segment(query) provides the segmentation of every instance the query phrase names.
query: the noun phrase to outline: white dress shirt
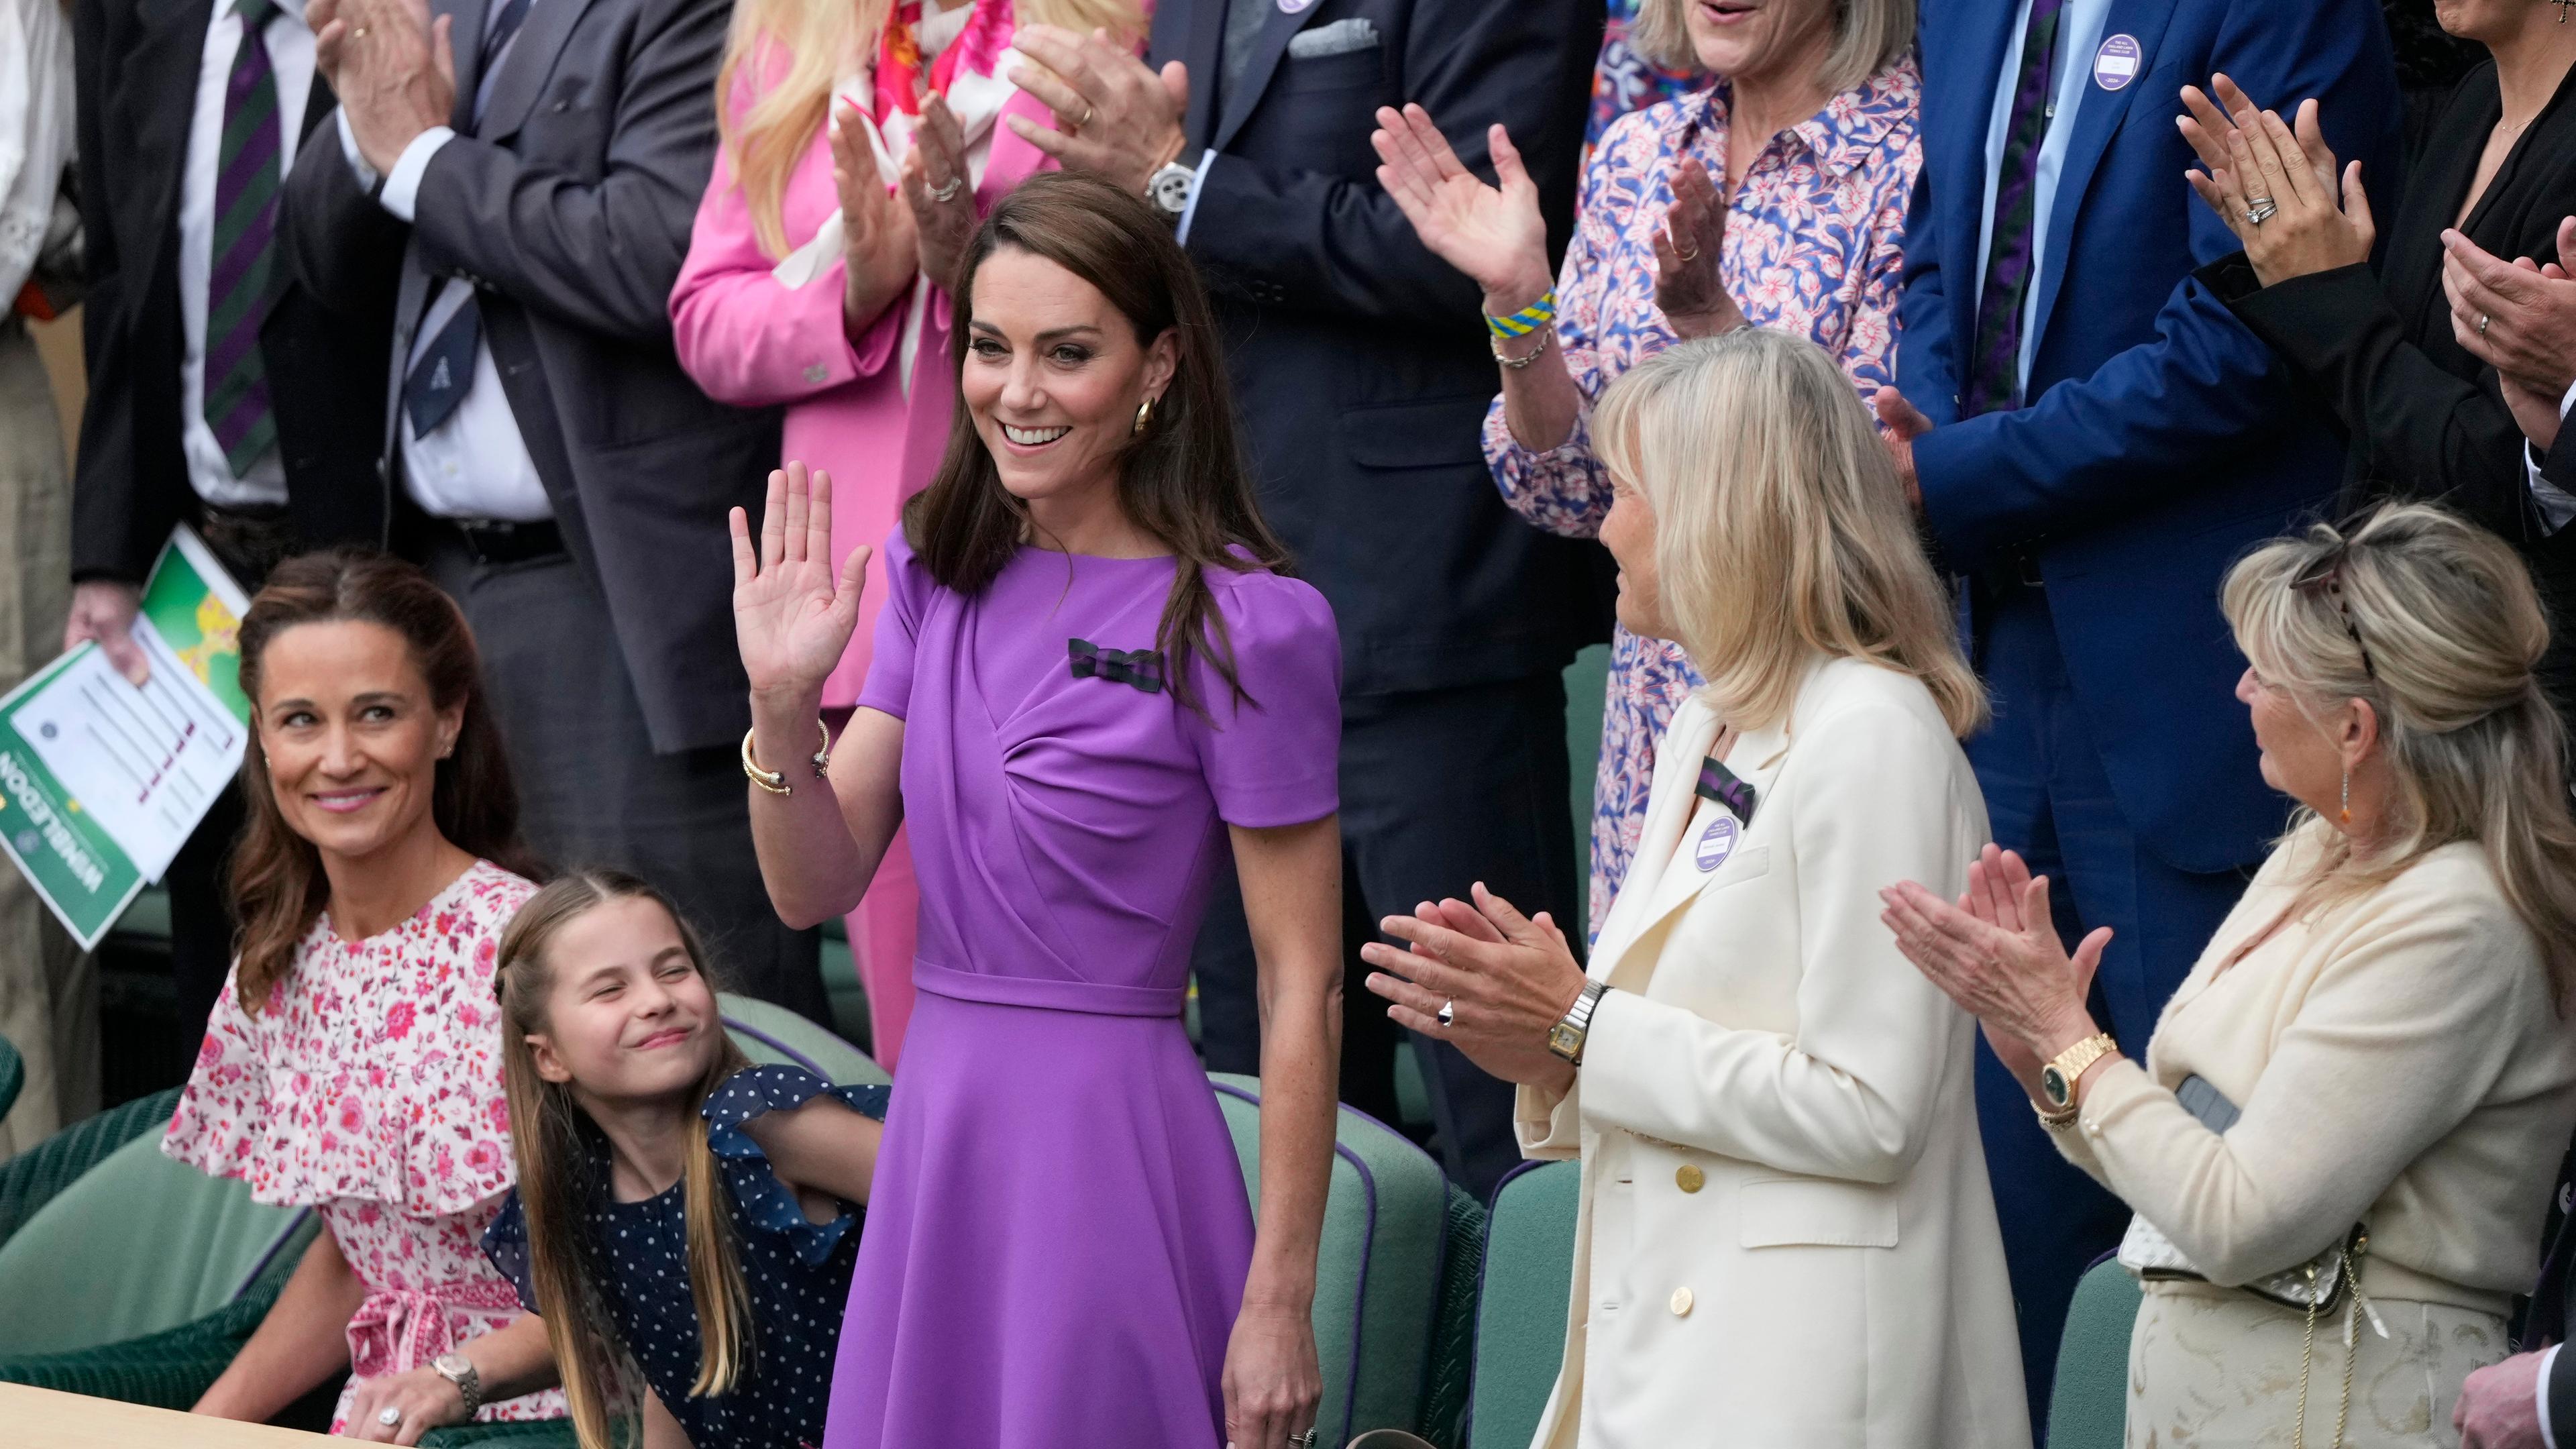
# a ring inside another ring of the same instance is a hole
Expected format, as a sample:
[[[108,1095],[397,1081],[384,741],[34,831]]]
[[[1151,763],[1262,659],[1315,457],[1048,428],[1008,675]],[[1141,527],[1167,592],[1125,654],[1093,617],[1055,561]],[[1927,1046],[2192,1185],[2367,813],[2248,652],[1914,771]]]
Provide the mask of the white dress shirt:
[[[2034,186],[2031,268],[2023,296],[2017,379],[2025,393],[2038,336],[2038,306],[2043,287],[2046,251],[2057,185],[2081,103],[2095,81],[2095,59],[2110,8],[2110,0],[2066,0],[2059,14],[2051,119],[2038,152]],[[2022,0],[1994,98],[1987,141],[1984,191],[1976,277],[1980,298],[1992,241],[1994,208],[2031,8],[2030,0]],[[1963,360],[1960,370],[1963,378],[1973,365]]]
[[[5,316],[42,254],[54,225],[65,172],[74,152],[73,46],[68,22],[55,0],[0,0],[0,318]]]
[[[453,411],[425,437],[415,433],[406,410],[397,401],[395,420],[407,494],[430,516],[450,519],[528,522],[553,518],[553,508],[499,378],[486,322],[476,348],[473,380]],[[443,124],[415,136],[384,176],[378,204],[405,223],[414,221],[418,191],[430,161],[457,133]],[[413,337],[409,355],[397,360],[397,399],[401,382],[473,293],[470,283],[451,278],[439,283]],[[338,123],[344,155],[364,185],[374,186],[378,175],[361,157],[344,111]],[[519,41],[515,35],[479,78],[476,114],[488,101],[495,77],[509,64]]]
[[[2525,441],[2525,460],[2529,487],[2547,533],[2554,534],[2576,518],[2576,498],[2542,476],[2543,458]],[[2562,399],[2559,411],[2563,426],[2572,409],[2576,409],[2576,385],[2572,385]]]
[[[226,88],[244,31],[233,0],[216,0],[203,47],[179,199],[177,276],[183,333],[181,368],[182,449],[192,486],[205,502],[230,507],[283,505],[287,499],[286,477],[274,444],[238,479],[204,414],[206,337],[215,206]],[[292,170],[315,71],[315,37],[303,19],[304,0],[278,0],[278,12],[264,30],[278,101],[280,182]]]

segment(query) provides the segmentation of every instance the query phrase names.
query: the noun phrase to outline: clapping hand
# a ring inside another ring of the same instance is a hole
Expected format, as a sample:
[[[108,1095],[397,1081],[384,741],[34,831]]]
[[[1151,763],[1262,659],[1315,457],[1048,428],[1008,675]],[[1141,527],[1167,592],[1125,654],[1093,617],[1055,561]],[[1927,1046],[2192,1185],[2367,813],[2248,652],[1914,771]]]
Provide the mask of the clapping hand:
[[[1366,988],[1390,1002],[1389,1017],[1417,1033],[1452,1043],[1489,1074],[1518,1083],[1559,1089],[1571,1078],[1572,1067],[1546,1049],[1547,1035],[1580,995],[1586,980],[1565,936],[1545,911],[1530,919],[1479,883],[1472,888],[1473,904],[1453,900],[1419,905],[1414,916],[1389,917],[1380,924],[1384,932],[1408,943],[1407,950],[1374,941],[1361,947],[1363,959],[1379,970],[1366,979]],[[1441,1021],[1442,1007],[1450,1008],[1450,1020]]]
[[[1672,184],[1674,199],[1663,228],[1654,238],[1658,269],[1657,302],[1674,334],[1684,340],[1717,335],[1745,325],[1748,320],[1724,287],[1721,268],[1727,209],[1726,201],[1700,161],[1685,158],[1676,169]]]
[[[869,547],[854,548],[835,577],[831,564],[831,483],[826,473],[809,471],[800,461],[771,472],[759,543],[756,554],[743,508],[729,511],[735,580],[733,603],[738,643],[753,694],[795,697],[818,696],[823,681],[839,661],[855,629]]]
[[[305,15],[316,36],[316,67],[340,102],[363,160],[380,174],[390,171],[404,150],[424,131],[450,123],[455,91],[450,16],[431,17],[425,0],[313,0]]]
[[[2340,169],[2322,134],[2317,101],[2305,100],[2297,108],[2295,127],[2284,123],[2276,113],[2259,109],[2227,76],[2217,75],[2211,85],[2226,109],[2197,87],[2185,86],[2180,95],[2188,113],[2177,124],[2207,170],[2186,174],[2196,193],[2218,214],[2244,246],[2262,286],[2366,261],[2375,242],[2375,225],[2357,161]]]
[[[1447,139],[1420,105],[1408,104],[1400,110],[1380,108],[1371,142],[1382,162],[1376,174],[1426,248],[1483,288],[1487,312],[1504,317],[1537,301],[1553,286],[1547,259],[1546,227],[1536,186],[1502,124],[1490,127],[1489,146],[1500,187],[1488,184],[1461,163]]]
[[[1955,905],[1910,880],[1881,891],[1883,921],[1894,935],[1901,952],[1959,1006],[1978,1018],[1999,1061],[2035,1093],[2040,1065],[2096,1032],[2085,1003],[2112,931],[2107,926],[2089,933],[2070,957],[2051,922],[2047,876],[2033,876],[2018,854],[1990,844],[1969,870],[1968,889]]]
[[[841,207],[846,273],[844,328],[853,339],[869,327],[892,301],[905,293],[920,270],[922,257],[913,208],[894,197],[885,183],[861,113],[847,101],[834,98],[828,132],[835,184]]]
[[[2543,451],[2555,443],[2561,423],[2559,407],[2576,375],[2576,284],[2568,270],[2576,264],[2576,216],[2560,223],[2557,239],[2558,260],[2543,265],[2525,256],[2509,263],[2484,251],[2457,229],[2444,231],[2444,286],[2451,305],[2455,340],[2466,350],[2497,371],[2500,392],[2528,439]]]
[[[963,128],[940,96],[933,96],[925,100],[910,152],[905,159],[901,179],[902,195],[914,221],[920,275],[953,292],[978,223]]]
[[[1189,79],[1182,62],[1168,62],[1158,74],[1101,29],[1086,36],[1050,24],[1027,24],[1014,33],[1012,46],[1036,64],[1015,66],[1008,79],[1051,108],[1057,127],[1044,127],[1013,113],[1004,117],[1012,132],[1058,161],[1064,168],[1092,173],[1133,194],[1143,195],[1154,173],[1175,161],[1185,148]]]

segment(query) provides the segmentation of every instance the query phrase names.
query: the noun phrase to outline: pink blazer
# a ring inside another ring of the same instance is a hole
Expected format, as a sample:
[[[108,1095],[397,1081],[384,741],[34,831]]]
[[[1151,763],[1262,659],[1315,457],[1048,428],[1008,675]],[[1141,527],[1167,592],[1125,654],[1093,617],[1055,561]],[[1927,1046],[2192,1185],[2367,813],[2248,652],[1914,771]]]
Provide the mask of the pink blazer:
[[[802,289],[781,284],[757,242],[746,198],[721,152],[696,218],[689,250],[669,304],[679,361],[710,397],[743,407],[785,406],[783,456],[829,472],[833,483],[835,564],[858,544],[879,545],[893,528],[903,502],[928,483],[944,451],[956,395],[948,358],[952,320],[949,296],[923,278],[913,285],[932,288],[907,400],[898,355],[912,294],[900,295],[855,342],[843,327],[844,264],[838,258]],[[838,207],[828,139],[819,130],[784,192],[783,220],[791,248],[808,240]],[[824,705],[844,708],[856,702],[870,660],[875,620],[887,589],[881,555],[869,562],[858,627],[844,658],[826,682]],[[1056,163],[1016,135],[997,117],[976,204],[983,213],[1027,176]],[[1050,109],[1024,92],[1014,92],[1002,110],[1053,126]],[[737,116],[755,98],[746,87],[737,95]]]

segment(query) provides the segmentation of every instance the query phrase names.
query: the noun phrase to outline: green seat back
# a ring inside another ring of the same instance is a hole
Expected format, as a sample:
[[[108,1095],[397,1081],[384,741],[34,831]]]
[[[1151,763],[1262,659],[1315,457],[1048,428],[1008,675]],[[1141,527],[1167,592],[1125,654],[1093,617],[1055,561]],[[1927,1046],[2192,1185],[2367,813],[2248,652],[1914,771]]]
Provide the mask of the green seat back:
[[[2063,1329],[2048,1417],[2047,1443],[2051,1449],[2123,1449],[2130,1339],[2143,1294],[2136,1280],[2115,1261],[2105,1260],[2092,1267],[2078,1283]]]
[[[1488,1222],[1479,1305],[1469,1427],[1473,1449],[1526,1449],[1535,1434],[1562,1364],[1580,1187],[1580,1167],[1573,1161],[1526,1163],[1508,1174],[1497,1187]]]
[[[161,1155],[157,1130],[130,1140],[54,1196],[0,1246],[0,1304],[45,1305],[43,1312],[0,1313],[0,1356],[44,1354],[91,1348],[177,1328],[232,1303],[271,1263],[299,1254],[319,1224],[310,1210],[257,1205],[241,1180],[211,1178]]]
[[[1325,1386],[1317,1420],[1319,1443],[1342,1444],[1361,1431],[1379,1428],[1419,1429],[1449,1230],[1448,1187],[1442,1169],[1408,1140],[1368,1116],[1344,1107],[1338,1112],[1336,1149],[1319,1259],[1313,1324]],[[1210,1073],[1252,1200],[1258,1203],[1260,1083],[1251,1077]]]
[[[0,1118],[5,1118],[13,1107],[24,1083],[24,1063],[21,1055],[5,1036],[0,1036]]]
[[[720,1014],[734,1040],[756,1063],[800,1065],[839,1085],[884,1085],[892,1079],[869,1055],[835,1033],[786,1008],[760,1000],[727,993],[719,996]]]

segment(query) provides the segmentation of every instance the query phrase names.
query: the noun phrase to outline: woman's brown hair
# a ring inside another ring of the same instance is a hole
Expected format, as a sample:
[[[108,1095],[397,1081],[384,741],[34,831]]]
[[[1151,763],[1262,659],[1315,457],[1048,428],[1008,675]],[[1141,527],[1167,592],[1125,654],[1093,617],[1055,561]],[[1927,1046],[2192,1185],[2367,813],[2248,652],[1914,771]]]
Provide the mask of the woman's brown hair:
[[[696,972],[713,984],[700,936],[661,890],[623,871],[595,869],[570,873],[539,890],[515,915],[500,944],[494,987],[501,1006],[505,1089],[536,1311],[544,1323],[582,1449],[612,1449],[619,1441],[615,1426],[638,1412],[640,1376],[606,1309],[599,1261],[584,1223],[591,1203],[604,1189],[588,1134],[598,1133],[570,1086],[540,1076],[528,1036],[547,1033],[554,972],[548,949],[570,922],[604,903],[632,899],[653,900],[671,917]],[[732,1231],[730,1201],[701,1110],[706,1098],[750,1061],[718,1024],[716,1049],[685,1103],[689,1134],[682,1175],[686,1250],[691,1289],[701,1334],[701,1364],[692,1396],[730,1393],[754,1367],[756,1335],[749,1295]]]
[[[500,734],[484,699],[475,638],[456,604],[417,567],[377,551],[345,548],[292,557],[278,565],[252,602],[238,633],[240,686],[258,714],[265,649],[283,632],[300,625],[346,621],[374,623],[401,636],[430,689],[432,706],[442,711],[462,705],[462,724],[451,756],[437,762],[431,806],[432,821],[446,841],[525,877],[540,878],[542,870],[520,839],[518,798]],[[240,778],[249,816],[229,868],[238,913],[236,994],[245,1012],[257,1014],[291,967],[296,946],[325,908],[330,890],[316,847],[289,828],[275,801],[258,729],[252,729]]]
[[[1231,689],[1242,692],[1222,617],[1214,607],[1206,570],[1287,572],[1288,553],[1262,519],[1239,447],[1231,395],[1211,309],[1195,269],[1165,222],[1138,199],[1104,182],[1068,173],[1041,173],[999,202],[972,241],[956,286],[951,368],[961,376],[973,341],[974,282],[982,265],[1005,246],[1051,261],[1096,287],[1128,322],[1141,346],[1170,332],[1178,346],[1177,367],[1144,432],[1132,439],[1121,466],[1117,497],[1128,518],[1175,555],[1175,576],[1156,632],[1168,684],[1186,700],[1186,660],[1201,651]],[[972,595],[990,583],[1021,545],[1030,524],[1025,503],[1008,492],[966,406],[956,406],[946,455],[934,479],[903,511],[904,535],[934,579],[951,590]]]

